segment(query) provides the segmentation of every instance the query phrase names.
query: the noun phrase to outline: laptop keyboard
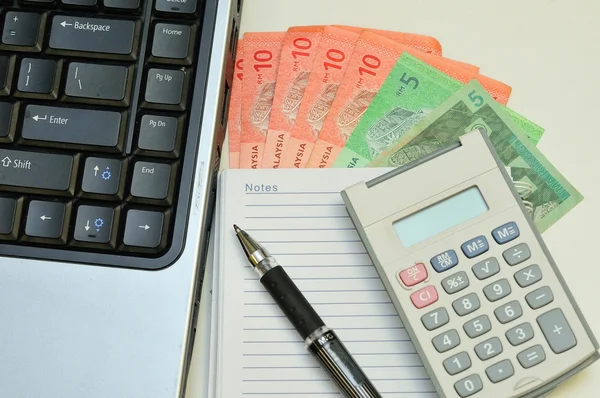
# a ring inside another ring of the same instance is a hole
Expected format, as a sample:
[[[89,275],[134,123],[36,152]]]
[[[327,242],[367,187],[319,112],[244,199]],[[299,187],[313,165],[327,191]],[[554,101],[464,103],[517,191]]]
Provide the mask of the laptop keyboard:
[[[196,68],[196,59],[201,40],[202,0],[61,0],[0,0],[0,254],[51,259],[74,259],[81,262],[120,265],[128,258],[159,258],[173,245],[174,220],[180,196],[190,190],[181,191],[181,171],[185,166],[193,168],[193,161],[185,163],[185,142],[195,142],[187,127]],[[139,262],[141,268],[156,268],[161,264]]]

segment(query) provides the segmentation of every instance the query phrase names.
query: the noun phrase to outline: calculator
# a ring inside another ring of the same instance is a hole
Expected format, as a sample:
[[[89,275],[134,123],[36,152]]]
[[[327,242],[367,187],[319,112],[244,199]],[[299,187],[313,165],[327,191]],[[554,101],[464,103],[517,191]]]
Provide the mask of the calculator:
[[[519,194],[487,135],[477,130],[460,137],[459,141],[405,166],[397,168],[369,181],[357,183],[341,192],[348,212],[411,339],[440,397],[445,398],[487,397],[499,398],[543,396],[572,375],[599,359],[598,344],[552,258]]]

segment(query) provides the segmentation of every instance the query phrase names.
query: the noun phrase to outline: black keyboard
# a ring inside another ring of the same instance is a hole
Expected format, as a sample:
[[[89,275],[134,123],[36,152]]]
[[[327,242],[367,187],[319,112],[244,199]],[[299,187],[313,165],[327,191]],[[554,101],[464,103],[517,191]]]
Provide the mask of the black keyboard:
[[[167,266],[180,252],[185,231],[199,131],[199,106],[191,106],[195,95],[203,102],[203,81],[207,69],[210,29],[203,0],[0,0],[0,249],[0,255],[151,269]],[[190,118],[197,122],[190,127]]]

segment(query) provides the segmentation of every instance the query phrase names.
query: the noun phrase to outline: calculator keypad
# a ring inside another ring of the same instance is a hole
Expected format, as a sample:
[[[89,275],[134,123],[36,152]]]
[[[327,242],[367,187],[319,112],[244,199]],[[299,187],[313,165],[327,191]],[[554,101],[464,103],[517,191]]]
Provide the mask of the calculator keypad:
[[[457,273],[450,276],[446,278],[442,281],[442,285],[447,294],[453,294],[458,292],[464,289],[469,286],[469,280],[467,275],[465,271],[461,271]]]
[[[483,389],[482,376],[492,383],[499,383],[513,377],[519,368],[528,369],[546,361],[546,352],[540,343],[529,346],[537,333],[532,322],[516,322],[524,313],[522,305],[538,311],[536,322],[551,350],[555,353],[562,353],[576,346],[577,341],[561,309],[541,310],[555,300],[550,286],[531,287],[544,279],[539,264],[523,264],[532,258],[530,247],[524,242],[507,245],[521,236],[516,222],[508,222],[493,230],[488,236],[480,235],[465,241],[458,250],[449,249],[431,258],[428,262],[437,273],[445,272],[457,266],[465,257],[473,262],[454,272],[449,272],[435,282],[427,285],[429,268],[427,263],[418,263],[398,273],[397,277],[405,288],[416,289],[409,295],[415,308],[421,309],[440,302],[444,304],[451,302],[453,311],[443,307],[425,311],[420,320],[427,331],[437,331],[432,334],[431,343],[437,352],[448,356],[440,359],[447,374],[451,376],[467,373],[454,384],[457,394],[462,398],[477,394]],[[498,302],[492,316],[481,312],[480,294],[490,303]],[[469,374],[464,371],[471,369],[478,360],[486,363],[485,374]],[[464,320],[462,324],[463,335],[456,329],[447,329],[452,317]],[[490,250],[490,244],[504,245],[501,256],[483,255]],[[474,340],[475,348],[461,349],[461,336]],[[504,267],[515,267],[508,277],[492,278],[502,271]],[[517,354],[504,353],[504,344],[523,349]],[[492,332],[497,325],[511,324],[506,332]],[[484,284],[477,282],[487,280]]]
[[[502,279],[486,286],[483,290],[483,292],[487,299],[491,302],[497,301],[507,296],[511,293],[511,288],[509,283],[507,279]]]
[[[480,307],[480,301],[475,293],[471,293],[454,301],[452,305],[456,313],[460,316],[464,316],[469,314],[479,309]]]

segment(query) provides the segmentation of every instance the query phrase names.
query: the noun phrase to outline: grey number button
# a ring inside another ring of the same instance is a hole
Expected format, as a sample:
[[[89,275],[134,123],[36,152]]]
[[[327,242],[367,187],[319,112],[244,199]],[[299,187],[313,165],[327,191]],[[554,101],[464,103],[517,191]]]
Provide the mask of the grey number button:
[[[443,362],[443,366],[450,375],[454,375],[466,370],[471,367],[471,361],[469,356],[466,352],[462,352],[447,359]]]
[[[546,357],[545,358],[545,353],[541,345],[537,345],[518,353],[517,358],[522,367],[526,369],[530,368],[544,361]]]
[[[445,352],[459,345],[460,343],[460,338],[456,330],[452,329],[433,338],[432,342],[437,351],[441,353]]]
[[[427,330],[433,330],[438,328],[448,323],[449,321],[449,317],[447,312],[445,308],[439,308],[428,313],[422,316],[421,320],[423,324]]]
[[[462,290],[469,286],[469,281],[467,276],[465,272],[461,271],[446,278],[442,281],[442,285],[447,294],[453,294]]]
[[[487,315],[482,315],[464,324],[463,328],[466,334],[471,338],[475,338],[480,336],[486,333],[491,330],[491,323]]]
[[[470,396],[482,390],[483,387],[481,379],[478,374],[474,374],[460,380],[453,385],[456,391],[461,398],[465,398]]]
[[[542,279],[542,274],[540,269],[538,265],[534,264],[523,269],[515,273],[514,277],[516,281],[520,287],[527,287],[534,284]]]
[[[483,280],[488,278],[496,274],[500,271],[500,266],[497,259],[492,257],[482,261],[476,264],[472,267],[472,271],[479,280]]]
[[[526,322],[515,327],[509,330],[505,333],[506,337],[512,346],[517,346],[526,342],[530,340],[534,337],[534,332],[531,324]]]
[[[475,293],[472,293],[465,296],[454,301],[452,305],[455,311],[459,316],[463,316],[473,312],[480,308],[480,301]]]
[[[522,315],[522,308],[518,301],[512,301],[496,309],[494,313],[499,322],[503,324],[510,322],[518,318]]]
[[[493,383],[497,383],[502,381],[514,375],[514,369],[510,360],[506,359],[491,366],[486,369],[486,373],[489,379]]]
[[[521,243],[503,252],[503,256],[505,260],[509,265],[513,266],[523,262],[527,260],[531,257],[530,249],[526,243]]]
[[[502,279],[484,287],[483,292],[487,299],[492,302],[499,300],[507,296],[511,293],[511,288],[509,283],[507,279]]]
[[[528,294],[527,294],[525,298],[529,306],[533,309],[537,309],[542,307],[552,302],[554,298],[551,289],[547,286],[540,288],[535,290]]]
[[[479,359],[483,360],[487,360],[492,358],[502,353],[503,349],[501,342],[498,337],[493,337],[475,346],[474,350]]]
[[[575,337],[561,309],[557,308],[547,312],[537,318],[537,322],[541,329],[550,347],[554,353],[559,354],[568,350],[576,346],[577,342]]]

